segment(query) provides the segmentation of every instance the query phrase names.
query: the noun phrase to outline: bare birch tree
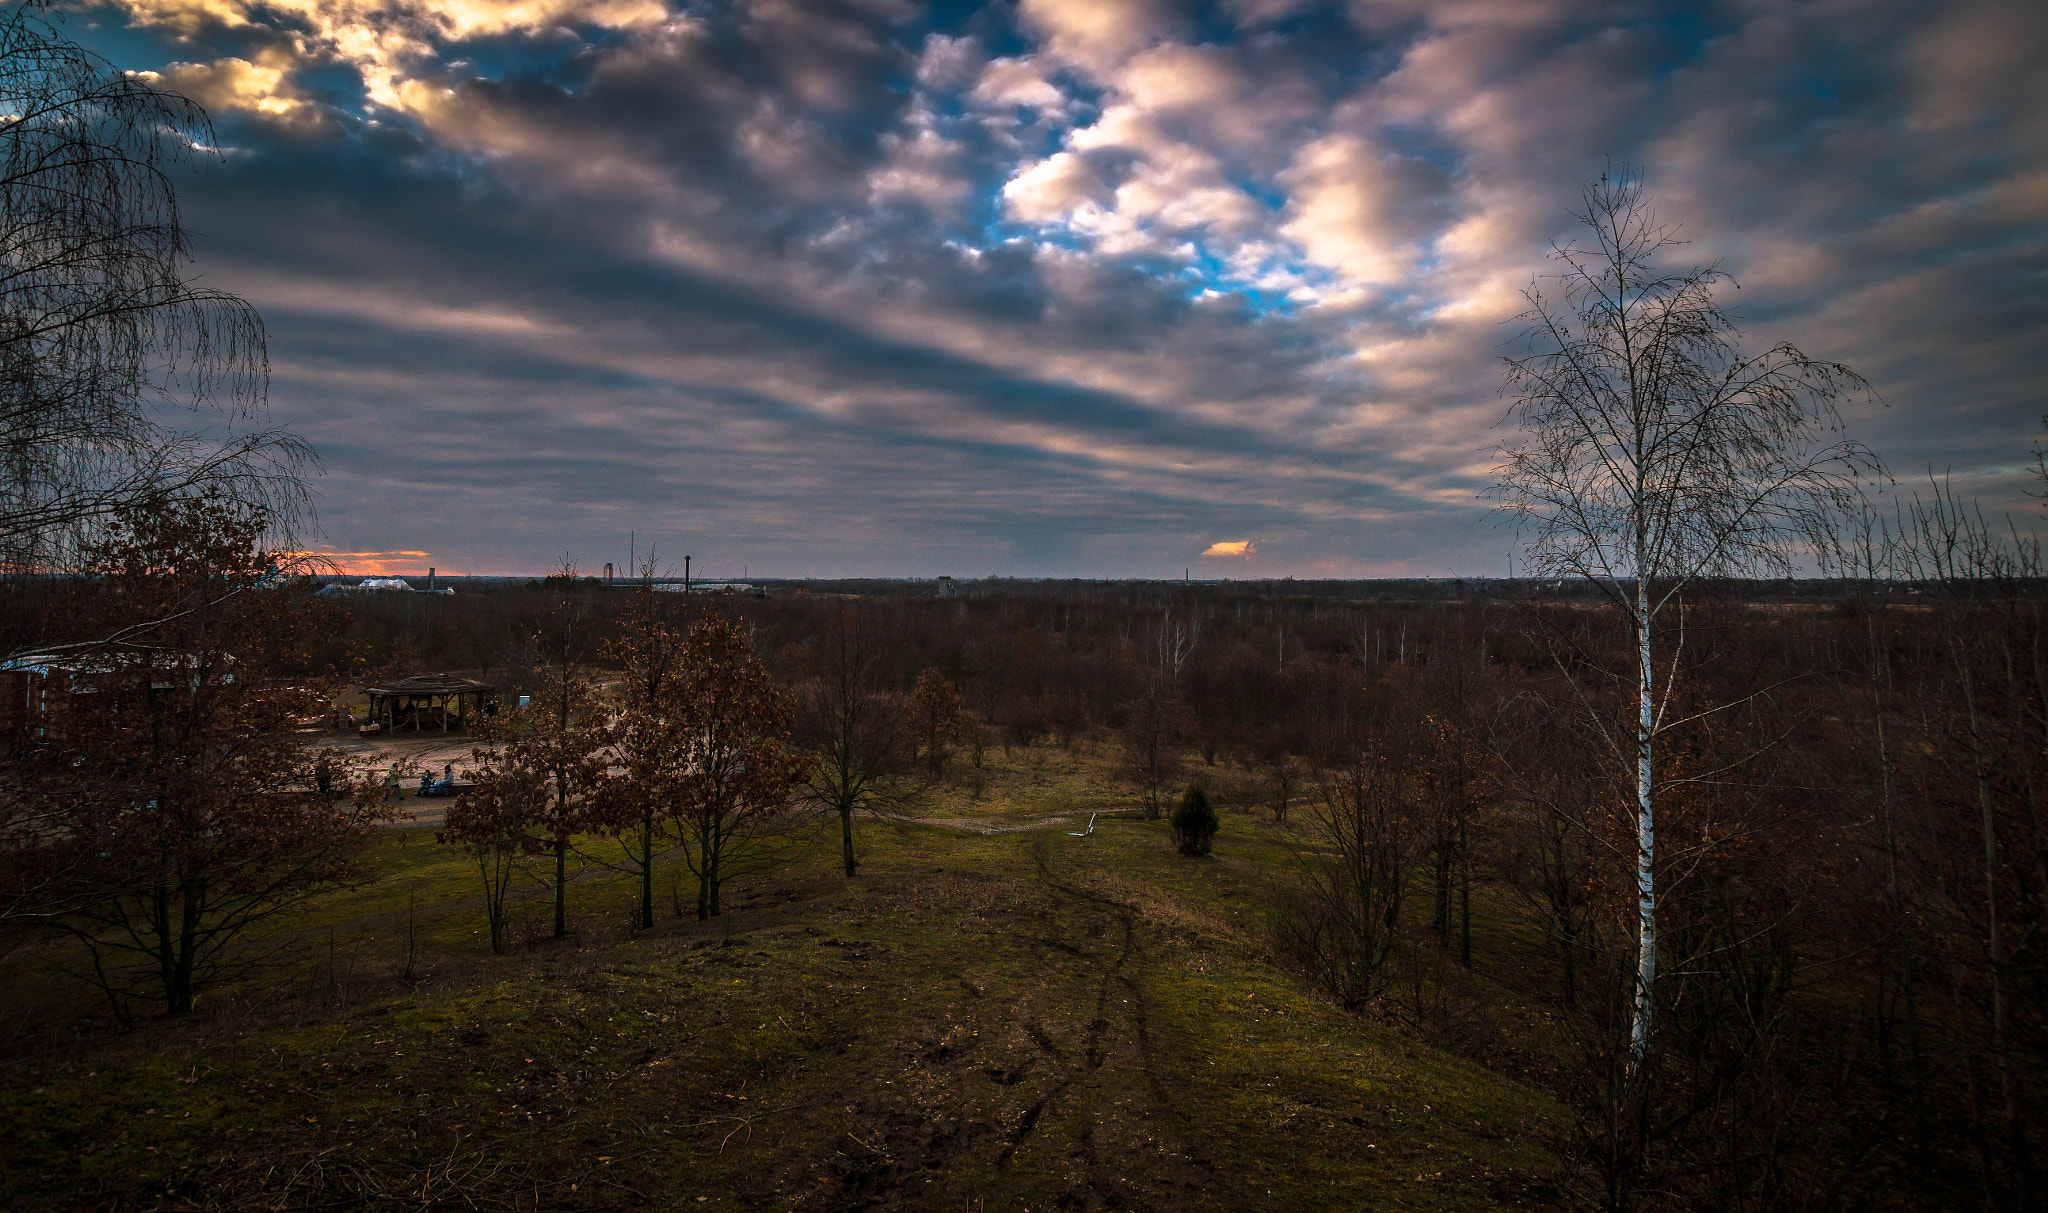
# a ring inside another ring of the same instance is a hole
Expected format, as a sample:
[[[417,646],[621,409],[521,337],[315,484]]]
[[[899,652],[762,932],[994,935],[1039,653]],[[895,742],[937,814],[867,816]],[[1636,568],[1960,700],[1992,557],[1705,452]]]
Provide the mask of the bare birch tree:
[[[1648,1048],[1656,974],[1658,740],[1699,717],[1667,718],[1683,635],[1683,597],[1699,578],[1790,572],[1802,551],[1825,543],[1833,518],[1856,498],[1860,478],[1878,467],[1866,448],[1843,438],[1839,402],[1869,389],[1855,372],[1780,342],[1757,354],[1744,353],[1741,331],[1716,297],[1727,276],[1715,265],[1666,270],[1662,254],[1683,242],[1656,216],[1635,174],[1623,173],[1587,186],[1578,215],[1592,242],[1554,246],[1555,294],[1531,284],[1523,353],[1508,358],[1503,383],[1519,435],[1500,448],[1498,494],[1525,543],[1530,574],[1587,580],[1627,617],[1634,639],[1633,720],[1599,724],[1601,735],[1634,789],[1637,956],[1630,1043],[1638,1060]]]
[[[202,108],[111,65],[61,35],[35,5],[16,5],[0,21],[0,229],[0,562],[16,570],[61,566],[121,511],[141,501],[214,489],[257,507],[287,538],[304,505],[302,474],[312,463],[311,449],[286,431],[261,426],[267,380],[264,327],[255,309],[237,296],[196,285],[186,276],[191,253],[170,175],[179,161],[216,144]],[[196,415],[193,428],[175,424],[179,410]]]

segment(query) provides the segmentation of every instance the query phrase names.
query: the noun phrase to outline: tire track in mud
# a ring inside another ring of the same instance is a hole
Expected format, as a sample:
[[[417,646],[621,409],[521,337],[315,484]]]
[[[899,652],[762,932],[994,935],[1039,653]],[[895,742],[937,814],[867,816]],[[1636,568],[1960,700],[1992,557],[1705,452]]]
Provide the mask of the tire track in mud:
[[[956,1085],[941,1117],[929,1103],[921,1114],[895,1108],[861,1136],[831,1173],[814,1209],[845,1211],[912,1207],[922,1194],[920,1176],[941,1174],[976,1152],[996,1183],[1051,1183],[1056,1208],[1151,1213],[1172,1203],[1171,1193],[1192,1190],[1213,1179],[1170,1096],[1158,1058],[1146,983],[1147,952],[1138,908],[1061,879],[1040,865],[1041,888],[1053,896],[1059,923],[1030,924],[1010,937],[1053,967],[1040,988],[1019,995],[997,1021],[1008,1019],[1012,1053],[978,1053],[971,1043],[956,1056],[921,1056],[960,1082],[972,1077],[982,1095]],[[933,1133],[937,1121],[957,1118],[958,1128]],[[962,977],[971,999],[981,988]]]
[[[1035,1129],[1044,1112],[1054,1099],[1068,1088],[1074,1080],[1074,1075],[1069,1075],[1029,1106],[1006,1141],[996,1160],[996,1169],[1000,1172],[1007,1171],[1017,1150]]]
[[[999,1172],[1008,1170],[1017,1150],[1036,1128],[1046,1109],[1078,1079],[1099,1069],[1106,1057],[1101,1039],[1109,1026],[1105,1015],[1111,974],[1105,973],[1100,980],[1092,1016],[1085,1026],[1086,1036],[1078,1067],[1072,1069],[1057,1083],[1026,1109],[997,1158],[996,1165]],[[1027,1026],[1027,1032],[1042,1051],[1064,1062],[1068,1055],[1054,1043],[1042,1026],[1034,1022]],[[1093,955],[1068,946],[1060,949],[1068,954],[1086,958]],[[1124,951],[1119,954],[1116,965],[1121,968],[1128,950],[1129,936],[1127,932]]]
[[[1129,973],[1139,941],[1132,911],[1098,896],[1067,889],[1082,903],[1090,937],[1079,946],[1042,929],[1020,934],[1017,941],[1056,957],[1060,965],[1080,967],[1082,983],[1095,976],[1095,996],[1077,1040],[1054,1035],[1067,1025],[1047,1022],[1027,999],[1014,1026],[1030,1041],[1024,1059],[1008,1058],[993,1066],[969,1044],[956,1055],[920,1055],[959,1078],[971,1072],[1020,1097],[1042,1085],[1002,1137],[991,1168],[999,1176],[1014,1173],[1016,1154],[1055,1125],[1062,1110],[1082,1096],[1081,1086],[1115,1064],[1117,1039],[1149,1040],[1142,1030],[1132,1032],[1116,995],[1139,988]],[[942,1172],[975,1141],[975,1130],[937,1132],[899,1109],[873,1117],[884,1122],[855,1140],[864,1149],[833,1166],[816,1207],[839,1211],[893,1208],[918,1194],[917,1176]],[[1076,1141],[1070,1158],[1083,1164],[1081,1172],[1067,1171],[1068,1192],[1060,1208],[1144,1210],[1119,1191],[1115,1149],[1104,1148],[1091,1095],[1078,1105],[1088,1110],[1070,1129]],[[957,1094],[946,1113],[966,1117],[969,1127],[977,1120]],[[1165,1102],[1147,1052],[1143,1059],[1150,1089]],[[1095,945],[1112,924],[1119,928],[1115,949]],[[979,987],[964,977],[959,980],[971,999],[979,997]],[[979,1120],[982,1134],[1001,1127]]]
[[[1136,923],[1138,911],[1128,904],[1059,879],[1049,869],[1042,849],[1034,853],[1040,879],[1055,890],[1102,908],[1114,914],[1121,931],[1120,947],[1113,965],[1104,974],[1097,998],[1095,1019],[1091,1022],[1090,1045],[1094,1050],[1107,1023],[1104,1017],[1110,980],[1114,978],[1128,992],[1131,1016],[1141,1067],[1148,1087],[1161,1110],[1171,1112],[1172,1104],[1157,1070],[1142,983],[1132,976],[1129,963],[1135,950],[1143,962],[1142,947],[1137,940]],[[1087,1068],[1093,1070],[1102,1063],[1099,1054]]]
[[[1100,966],[1096,994],[1078,1056],[1073,1056],[1065,1075],[1028,1108],[1009,1135],[997,1162],[999,1172],[1009,1169],[1018,1150],[1040,1129],[1045,1113],[1062,1101],[1087,1103],[1091,1077],[1110,1064],[1119,1040],[1131,1041],[1152,1107],[1139,1115],[1141,1123],[1116,1126],[1127,1131],[1156,1134],[1171,1140],[1160,1145],[1169,1156],[1178,1155],[1196,1169],[1204,1166],[1180,1139],[1183,1130],[1158,1068],[1143,979],[1145,952],[1138,929],[1139,911],[1133,906],[1065,881],[1050,871],[1040,852],[1037,867],[1042,884],[1109,917],[1119,934],[1114,957],[1065,945],[1056,948],[1061,954]],[[1076,1153],[1084,1168],[1085,1182],[1070,1190],[1062,1207],[1144,1210],[1148,1207],[1114,1169],[1119,1147],[1103,1140],[1103,1128],[1093,1107],[1082,1106],[1074,1129]],[[1045,1055],[1064,1062],[1069,1057],[1035,1021],[1024,1028]],[[1100,938],[1107,923],[1091,923],[1090,935]],[[1112,993],[1124,996],[1113,1003]]]
[[[1153,1048],[1148,1025],[1144,994],[1141,986],[1127,975],[1119,974],[1120,979],[1130,994],[1130,1002],[1133,1008],[1132,1016],[1138,1042],[1144,1077],[1158,1105],[1165,1110],[1172,1106],[1164,1085],[1153,1063]]]

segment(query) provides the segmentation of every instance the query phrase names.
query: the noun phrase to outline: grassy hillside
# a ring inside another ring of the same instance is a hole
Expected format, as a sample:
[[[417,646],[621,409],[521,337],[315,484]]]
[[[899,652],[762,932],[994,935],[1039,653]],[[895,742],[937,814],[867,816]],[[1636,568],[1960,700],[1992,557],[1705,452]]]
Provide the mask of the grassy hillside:
[[[116,1032],[78,987],[54,975],[61,948],[18,949],[7,963],[11,1061],[0,1078],[0,1197],[13,1207],[922,1209],[926,1210],[1472,1208],[1545,1206],[1558,1200],[1562,1112],[1515,1073],[1515,1049],[1493,1071],[1319,1002],[1267,961],[1266,890],[1299,836],[1229,804],[1214,857],[1177,856],[1162,824],[1110,817],[1087,839],[1044,817],[1129,806],[1096,761],[1041,747],[996,764],[982,799],[955,788],[930,798],[923,821],[862,822],[863,875],[835,874],[836,836],[806,831],[773,866],[734,884],[723,919],[628,931],[631,877],[591,862],[575,880],[570,942],[544,940],[546,890],[528,885],[517,952],[491,957],[467,859],[423,830],[390,830],[379,843],[375,883],[328,897],[294,923],[289,964],[203,998],[194,1017]]]

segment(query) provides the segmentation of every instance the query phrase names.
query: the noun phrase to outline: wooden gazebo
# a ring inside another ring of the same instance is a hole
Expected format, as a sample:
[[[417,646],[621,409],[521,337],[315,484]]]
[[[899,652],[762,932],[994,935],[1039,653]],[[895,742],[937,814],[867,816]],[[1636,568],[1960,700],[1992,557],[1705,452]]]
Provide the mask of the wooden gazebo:
[[[471,711],[481,713],[484,703],[495,693],[495,687],[490,684],[443,674],[420,674],[384,685],[364,688],[370,699],[369,719],[379,723],[384,731],[437,729],[441,731],[466,730]]]

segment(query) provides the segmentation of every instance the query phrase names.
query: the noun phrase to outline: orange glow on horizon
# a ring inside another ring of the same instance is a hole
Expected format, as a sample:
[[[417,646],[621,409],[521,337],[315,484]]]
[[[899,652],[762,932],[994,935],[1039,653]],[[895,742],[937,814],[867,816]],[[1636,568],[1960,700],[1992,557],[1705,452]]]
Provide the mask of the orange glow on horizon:
[[[337,574],[352,576],[424,575],[432,563],[432,552],[413,550],[336,552],[328,551],[308,553],[311,559],[331,565]],[[455,576],[464,575],[464,570],[436,569],[440,575]]]

